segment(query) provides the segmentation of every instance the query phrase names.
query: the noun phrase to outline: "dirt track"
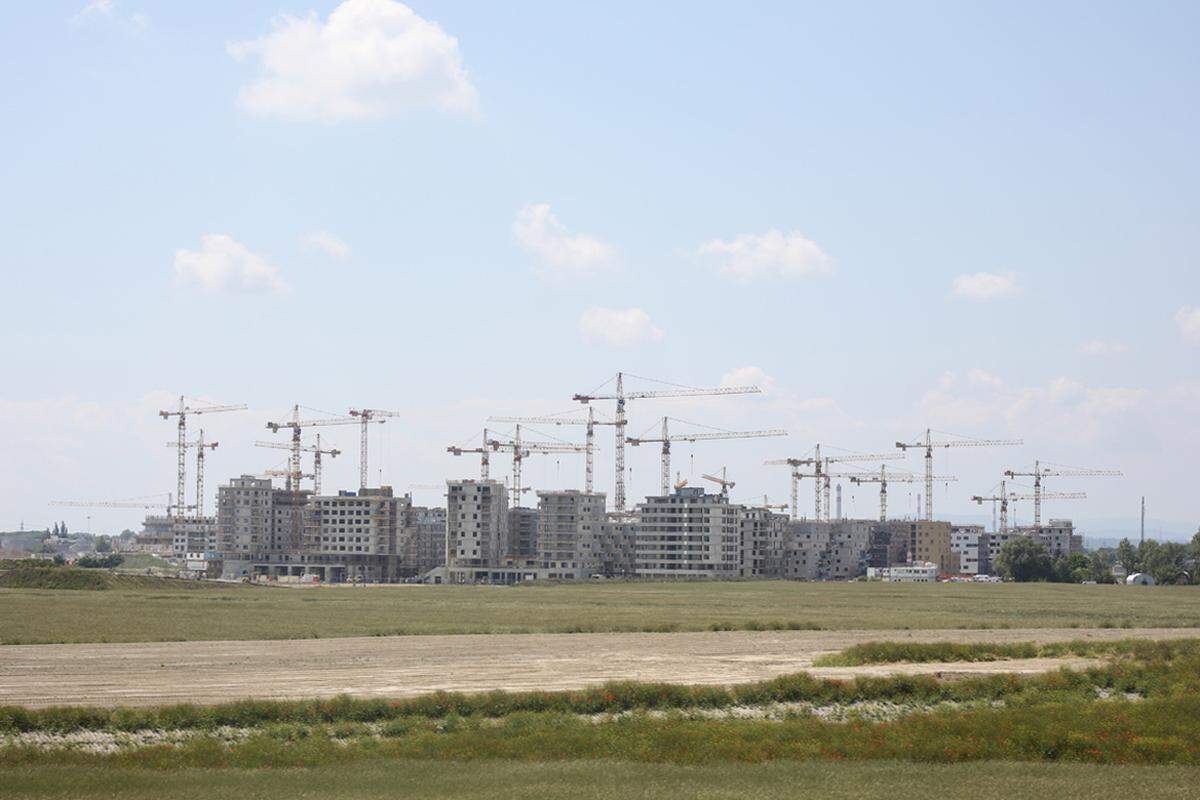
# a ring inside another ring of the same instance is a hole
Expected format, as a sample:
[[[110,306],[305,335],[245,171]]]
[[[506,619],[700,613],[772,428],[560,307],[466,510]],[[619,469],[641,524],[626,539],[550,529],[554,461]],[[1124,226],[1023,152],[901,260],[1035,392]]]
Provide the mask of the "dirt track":
[[[1200,629],[1047,629],[824,632],[820,631],[417,636],[314,640],[0,646],[0,704],[39,706],[58,704],[133,705],[186,702],[213,703],[245,698],[301,698],[346,693],[361,696],[408,696],[440,690],[467,691],[581,688],[608,680],[630,679],[705,684],[728,684],[758,680],[807,669],[818,675],[840,677],[861,674],[1039,671],[1085,660],[1029,660],[967,664],[932,664],[810,669],[814,656],[865,641],[1047,642],[1077,639],[1164,638],[1200,637]]]

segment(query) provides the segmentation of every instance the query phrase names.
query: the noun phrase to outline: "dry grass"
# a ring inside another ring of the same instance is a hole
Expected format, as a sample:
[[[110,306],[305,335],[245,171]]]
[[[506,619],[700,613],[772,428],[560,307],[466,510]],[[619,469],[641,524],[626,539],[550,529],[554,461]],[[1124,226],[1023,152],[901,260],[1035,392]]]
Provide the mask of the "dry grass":
[[[910,629],[1080,627],[1200,627],[1200,592],[1194,587],[1137,587],[1018,584],[1008,585],[756,582],[698,583],[622,583],[510,587],[268,588],[205,584],[207,591],[190,590],[161,580],[151,588],[111,588],[99,603],[93,593],[34,589],[0,589],[0,643],[240,640],[422,634],[791,629]]]

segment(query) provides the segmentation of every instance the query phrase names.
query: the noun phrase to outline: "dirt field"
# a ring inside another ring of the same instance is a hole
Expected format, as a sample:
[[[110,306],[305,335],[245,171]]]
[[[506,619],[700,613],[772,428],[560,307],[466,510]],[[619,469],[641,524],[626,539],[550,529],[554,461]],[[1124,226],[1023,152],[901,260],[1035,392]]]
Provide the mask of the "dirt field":
[[[247,698],[301,698],[340,695],[402,697],[442,690],[475,692],[491,690],[571,689],[619,679],[707,684],[750,682],[810,668],[815,656],[866,641],[1046,642],[1077,639],[1180,638],[1200,636],[1200,628],[1094,630],[1044,629],[904,631],[820,631],[416,636],[277,641],[188,642],[121,644],[28,645],[0,647],[0,704],[39,706],[59,704],[136,705],[188,702],[211,703]],[[931,664],[812,669],[813,674],[836,677],[864,674],[1038,671],[1087,661],[1035,659],[952,665]]]

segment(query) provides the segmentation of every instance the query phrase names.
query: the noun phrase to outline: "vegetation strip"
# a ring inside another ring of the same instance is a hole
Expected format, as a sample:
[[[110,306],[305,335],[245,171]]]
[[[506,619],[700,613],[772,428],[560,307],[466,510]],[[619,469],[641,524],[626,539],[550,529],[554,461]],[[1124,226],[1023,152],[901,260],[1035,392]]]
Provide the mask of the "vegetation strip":
[[[836,653],[819,656],[814,661],[814,667],[844,667],[891,663],[978,662],[1018,659],[1080,657],[1136,653],[1142,643],[1137,640],[1104,641],[1076,640],[1067,642],[1037,643],[971,643],[869,642],[851,646]]]

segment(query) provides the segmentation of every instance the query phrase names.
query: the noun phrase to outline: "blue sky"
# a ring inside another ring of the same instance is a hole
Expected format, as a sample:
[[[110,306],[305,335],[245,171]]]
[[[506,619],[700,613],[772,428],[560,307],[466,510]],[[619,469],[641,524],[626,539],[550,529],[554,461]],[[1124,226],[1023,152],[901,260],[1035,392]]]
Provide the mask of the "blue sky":
[[[662,413],[726,428],[787,427],[790,439],[694,446],[696,474],[728,465],[746,495],[786,495],[786,474],[759,462],[823,444],[874,453],[927,427],[976,437],[1022,436],[1023,448],[954,452],[937,470],[959,475],[938,508],[966,514],[1007,468],[1042,461],[1125,470],[1124,480],[1060,482],[1053,488],[1090,490],[1089,501],[1051,510],[1080,519],[1132,515],[1143,493],[1156,517],[1196,525],[1191,453],[1200,445],[1200,196],[1200,55],[1193,44],[1200,8],[1191,3],[752,3],[410,3],[411,14],[389,0],[193,4],[82,0],[11,7],[0,30],[1,184],[7,324],[0,348],[7,378],[0,390],[0,528],[43,523],[50,498],[120,498],[172,489],[171,428],[153,413],[177,394],[252,407],[205,423],[223,446],[211,457],[209,482],[279,465],[250,443],[294,402],[340,414],[353,405],[396,409],[409,415],[380,428],[378,469],[399,488],[475,471],[443,450],[480,429],[487,414],[557,411],[619,370],[697,386],[751,378],[769,390],[759,399],[636,404],[630,430],[640,434]],[[576,461],[539,462],[527,470],[537,486],[580,482]],[[655,453],[633,449],[633,497],[655,489]],[[332,465],[326,485],[354,486],[357,466],[349,456]],[[611,490],[611,444],[602,436],[599,489]],[[357,430],[328,428],[322,436],[353,449]],[[856,491],[853,511],[872,514],[874,492]],[[137,515],[111,514],[104,524],[130,524]],[[678,447],[677,465],[690,470],[689,448]]]

